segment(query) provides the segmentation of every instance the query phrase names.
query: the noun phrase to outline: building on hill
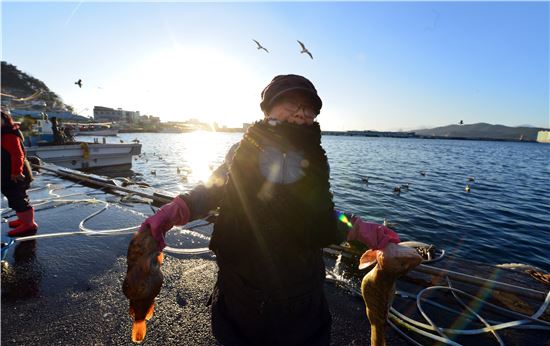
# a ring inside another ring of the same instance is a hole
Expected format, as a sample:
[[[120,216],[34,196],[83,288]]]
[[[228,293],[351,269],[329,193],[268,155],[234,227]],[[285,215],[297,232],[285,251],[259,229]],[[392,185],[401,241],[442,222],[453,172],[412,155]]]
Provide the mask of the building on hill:
[[[139,115],[138,121],[143,124],[149,124],[156,125],[160,124],[160,118],[155,116],[149,115],[141,115],[140,117]]]
[[[107,107],[99,106],[94,106],[93,112],[94,114],[94,120],[100,122],[102,121],[119,122],[136,123],[140,118],[140,111],[130,111],[124,110],[120,108],[115,109]]]
[[[550,131],[548,130],[542,130],[537,132],[537,142],[544,143],[550,143]]]

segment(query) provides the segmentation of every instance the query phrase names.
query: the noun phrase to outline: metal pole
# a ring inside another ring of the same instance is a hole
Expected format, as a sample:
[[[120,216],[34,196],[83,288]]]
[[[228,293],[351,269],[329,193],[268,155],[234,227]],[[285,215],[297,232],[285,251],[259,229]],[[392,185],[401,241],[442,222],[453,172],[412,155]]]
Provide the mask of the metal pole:
[[[74,172],[66,172],[58,168],[60,167],[50,167],[31,164],[32,167],[52,172],[62,177],[68,178],[82,182],[85,182],[90,184],[107,188],[114,190],[136,195],[146,198],[151,199],[156,202],[161,204],[165,204],[170,202],[173,197],[166,195],[157,195],[139,191],[137,191],[94,179],[85,174]]]
[[[546,298],[547,293],[532,289],[522,287],[488,279],[478,277],[467,274],[431,266],[421,264],[414,269],[416,271],[432,275],[445,275],[452,279],[466,283],[484,286],[497,290],[520,295],[531,298],[542,300]]]

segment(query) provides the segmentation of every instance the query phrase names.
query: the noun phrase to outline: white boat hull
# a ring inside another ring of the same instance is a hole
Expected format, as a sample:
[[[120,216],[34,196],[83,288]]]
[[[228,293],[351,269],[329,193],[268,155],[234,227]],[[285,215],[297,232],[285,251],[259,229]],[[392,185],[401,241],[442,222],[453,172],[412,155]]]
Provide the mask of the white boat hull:
[[[26,147],[27,156],[35,156],[48,163],[51,163],[63,167],[81,170],[107,168],[115,170],[126,169],[130,169],[132,164],[132,156],[141,154],[141,144],[136,143],[124,144],[85,143],[85,145],[78,144],[47,146],[38,146]]]
[[[105,130],[100,130],[82,131],[78,131],[73,134],[75,136],[117,136],[118,134],[118,129],[103,129]]]

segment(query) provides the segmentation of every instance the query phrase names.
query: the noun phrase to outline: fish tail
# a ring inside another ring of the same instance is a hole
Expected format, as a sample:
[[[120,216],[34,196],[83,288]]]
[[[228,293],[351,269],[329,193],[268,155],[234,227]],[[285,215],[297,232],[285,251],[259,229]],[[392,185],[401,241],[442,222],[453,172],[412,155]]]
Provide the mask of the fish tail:
[[[377,256],[380,251],[378,250],[373,250],[369,249],[361,256],[360,261],[359,269],[361,270],[366,268],[377,261]]]
[[[151,320],[149,319],[153,316],[154,310],[154,303],[152,303],[149,308],[146,315],[145,319],[147,320]]]
[[[132,341],[136,343],[140,343],[144,340],[146,333],[146,324],[145,320],[140,320],[142,321],[136,321],[133,323],[132,330]]]

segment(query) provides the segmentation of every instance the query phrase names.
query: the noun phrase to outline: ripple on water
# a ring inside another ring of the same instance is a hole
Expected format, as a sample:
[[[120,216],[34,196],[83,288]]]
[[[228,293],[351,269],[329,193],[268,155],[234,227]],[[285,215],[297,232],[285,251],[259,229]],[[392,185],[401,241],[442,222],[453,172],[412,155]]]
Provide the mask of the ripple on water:
[[[519,262],[535,265],[550,271],[550,262],[547,253],[550,248],[550,164],[550,146],[534,143],[378,138],[331,136],[323,136],[322,141],[331,165],[331,185],[337,207],[350,211],[375,222],[382,222],[385,218],[398,224],[396,228],[402,238],[434,243],[438,246],[470,259],[492,263]],[[142,179],[155,187],[177,193],[189,190],[200,181],[199,172],[209,165],[217,166],[222,163],[228,149],[241,138],[243,134],[220,133],[210,134],[121,134],[115,140],[123,139],[127,142],[137,137],[143,145],[142,151],[148,153],[132,163],[135,172],[142,174]],[[184,183],[176,171],[177,167],[192,170]],[[410,189],[397,194],[393,192],[394,186],[410,183]],[[467,184],[472,188],[469,193],[464,190]],[[474,177],[474,182],[468,182],[467,177]],[[360,178],[369,177],[368,184]],[[157,175],[151,175],[151,170],[156,170]]]

